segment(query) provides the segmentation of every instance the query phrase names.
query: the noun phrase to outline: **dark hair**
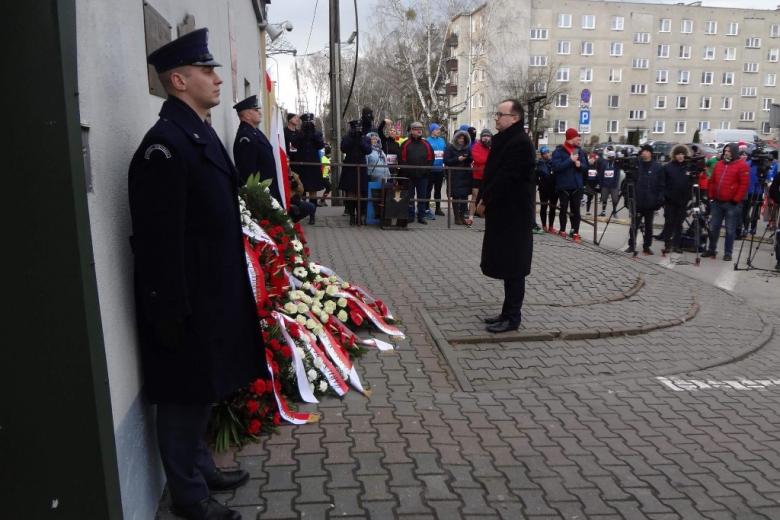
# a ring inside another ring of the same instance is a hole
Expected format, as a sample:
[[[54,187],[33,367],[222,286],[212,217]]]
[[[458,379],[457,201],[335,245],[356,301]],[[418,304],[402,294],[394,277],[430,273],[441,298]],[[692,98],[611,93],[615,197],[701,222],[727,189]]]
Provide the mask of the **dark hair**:
[[[518,115],[521,123],[524,123],[524,110],[521,102],[514,98],[510,98],[502,100],[501,104],[508,102],[512,103],[511,104],[511,112]]]
[[[286,119],[289,124],[289,121],[295,117],[296,117],[296,114],[294,113],[289,113],[286,115]]]

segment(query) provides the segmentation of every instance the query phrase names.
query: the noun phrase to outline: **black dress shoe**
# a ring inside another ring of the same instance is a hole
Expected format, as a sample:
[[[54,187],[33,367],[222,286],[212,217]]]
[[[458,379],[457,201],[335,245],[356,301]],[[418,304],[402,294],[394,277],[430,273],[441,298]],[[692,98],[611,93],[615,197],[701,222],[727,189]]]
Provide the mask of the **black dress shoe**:
[[[486,324],[490,325],[498,323],[504,320],[505,319],[503,315],[504,314],[501,314],[491,317],[484,318],[483,321]]]
[[[503,320],[501,321],[487,326],[486,329],[488,332],[495,333],[500,333],[512,331],[516,331],[519,327],[520,323],[519,321],[507,320]]]
[[[228,508],[210,496],[200,502],[184,506],[178,505],[172,505],[170,509],[175,516],[191,520],[241,520],[241,514]]]
[[[221,471],[218,470],[215,474],[207,476],[206,481],[210,491],[223,491],[232,490],[242,486],[249,480],[249,473],[243,470]]]

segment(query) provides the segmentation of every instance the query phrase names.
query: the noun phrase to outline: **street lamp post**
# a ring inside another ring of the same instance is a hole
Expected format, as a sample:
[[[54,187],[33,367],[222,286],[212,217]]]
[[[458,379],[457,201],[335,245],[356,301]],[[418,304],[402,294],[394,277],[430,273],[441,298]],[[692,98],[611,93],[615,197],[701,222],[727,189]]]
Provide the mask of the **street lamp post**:
[[[332,149],[337,160],[331,171],[334,186],[338,186],[341,172],[340,164],[341,160],[340,148],[342,126],[341,103],[341,58],[340,25],[339,0],[329,0],[329,12],[330,34],[329,39],[330,61],[330,72],[331,114],[332,134],[331,132]]]

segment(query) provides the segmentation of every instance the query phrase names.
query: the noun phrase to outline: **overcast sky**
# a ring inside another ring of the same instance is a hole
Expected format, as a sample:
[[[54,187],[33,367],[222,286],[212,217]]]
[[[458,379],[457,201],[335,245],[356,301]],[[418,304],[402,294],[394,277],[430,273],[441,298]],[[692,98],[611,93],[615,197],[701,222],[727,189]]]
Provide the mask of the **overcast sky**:
[[[299,55],[327,47],[329,19],[329,0],[274,0],[268,7],[268,15],[270,23],[279,23],[287,20],[293,24],[293,31],[284,33],[284,37],[297,51]],[[292,65],[294,59],[286,55],[276,55],[274,59],[278,62],[279,82],[279,101],[290,110],[295,106],[295,83]],[[776,9],[780,0],[752,0],[748,2],[738,2],[734,0],[704,0],[703,6],[743,8],[747,6],[757,9]],[[361,33],[370,32],[377,20],[373,13],[379,0],[357,0],[359,29]],[[344,42],[355,28],[355,17],[354,0],[340,0],[341,38]],[[277,66],[273,60],[269,60],[272,78],[276,78]],[[676,0],[656,0],[648,3],[680,3]]]

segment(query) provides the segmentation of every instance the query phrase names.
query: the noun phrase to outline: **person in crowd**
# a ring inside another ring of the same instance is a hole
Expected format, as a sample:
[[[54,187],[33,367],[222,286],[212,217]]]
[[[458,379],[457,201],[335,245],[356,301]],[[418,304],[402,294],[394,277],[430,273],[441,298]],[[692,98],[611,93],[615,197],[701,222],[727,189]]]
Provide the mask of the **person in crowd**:
[[[290,194],[290,207],[287,212],[293,222],[298,222],[308,216],[310,225],[315,223],[315,219],[316,205],[305,199],[305,192],[304,187],[299,175],[291,169],[289,174]]]
[[[427,199],[435,198],[435,213],[428,207],[426,211],[426,218],[433,220],[437,216],[443,216],[444,214],[441,208],[442,188],[444,180],[444,155],[447,145],[446,141],[442,135],[442,131],[441,126],[433,122],[429,126],[429,135],[426,139],[433,150],[434,154],[434,161],[433,166],[428,176]]]
[[[269,189],[271,194],[277,201],[281,202],[277,179],[276,163],[273,153],[273,147],[263,133],[257,128],[261,121],[261,112],[256,95],[252,95],[233,106],[236,111],[240,121],[233,147],[233,153],[236,167],[239,172],[239,185],[243,187],[251,174],[259,173],[261,180],[272,180]]]
[[[297,160],[295,156],[297,151],[293,143],[301,127],[301,118],[296,114],[292,113],[288,113],[286,117],[287,123],[284,129],[285,146],[288,159],[291,162]]]
[[[401,169],[401,175],[408,178],[411,184],[410,197],[416,195],[417,201],[417,222],[421,224],[427,224],[425,214],[430,205],[425,200],[428,196],[428,174],[435,158],[434,152],[429,142],[423,139],[423,124],[416,121],[410,125],[409,136],[402,144],[399,162]],[[413,204],[410,208],[410,219],[414,221],[414,207]],[[402,168],[405,166],[412,166],[417,168]],[[428,167],[428,170],[418,167]]]
[[[450,170],[449,175],[451,182],[449,187],[452,197],[455,201],[460,200],[467,200],[471,189],[472,171],[459,168],[470,168],[472,162],[470,137],[467,132],[457,131],[454,135],[452,141],[445,150],[444,157],[444,165],[458,169]],[[468,202],[453,202],[454,220],[456,225],[465,225],[468,218]]]
[[[161,107],[159,119],[144,137],[129,166],[129,205],[133,232],[131,239],[135,273],[135,305],[145,394],[148,401],[156,405],[156,436],[174,515],[191,520],[213,519],[238,520],[242,517],[209,494],[237,489],[248,481],[250,475],[245,470],[220,471],[215,465],[205,439],[213,404],[260,378],[269,378],[255,301],[248,280],[238,200],[239,176],[218,136],[206,120],[208,111],[219,104],[221,79],[214,68],[219,66],[208,50],[208,29],[202,27],[164,45],[148,55],[147,62],[153,66],[168,97]]]
[[[378,132],[369,132],[367,135],[371,144],[371,151],[365,158],[368,170],[368,177],[370,181],[380,181],[387,178],[390,174],[387,165],[387,158],[385,153],[382,148],[382,143]]]
[[[321,158],[321,163],[324,191],[322,196],[317,206],[327,206],[327,198],[329,197],[332,190],[331,175],[331,167],[330,165],[331,161],[332,149],[329,144],[325,144]]]
[[[773,202],[776,207],[780,206],[780,175],[777,175],[777,168],[775,168],[775,172],[768,190],[768,196]],[[775,269],[776,271],[780,271],[780,229],[777,225],[777,218],[775,215],[774,226],[771,228],[774,229],[774,249],[776,262]],[[776,150],[775,152],[775,167],[777,162]]]
[[[686,216],[688,204],[691,198],[691,187],[690,176],[686,160],[689,156],[688,149],[685,145],[676,145],[671,151],[671,160],[664,166],[665,186],[664,198],[665,208],[664,214],[665,218],[664,228],[665,244],[665,251],[672,251],[676,253],[682,253],[681,245],[682,229]]]
[[[556,186],[556,192],[560,205],[559,219],[560,223],[560,236],[566,236],[567,216],[567,211],[571,211],[571,231],[568,236],[576,241],[580,241],[579,228],[581,218],[580,214],[583,191],[583,179],[587,172],[588,164],[586,153],[581,148],[581,136],[575,128],[568,128],[565,134],[565,142],[557,146],[552,155],[551,160]]]
[[[498,133],[494,136],[485,169],[477,212],[485,217],[485,229],[482,248],[481,267],[483,274],[491,278],[503,280],[504,288],[504,299],[500,315],[483,319],[487,325],[486,330],[492,334],[518,330],[522,319],[522,308],[525,292],[525,279],[531,269],[533,244],[530,215],[533,201],[535,152],[531,141],[524,129],[524,113],[520,100],[508,99],[500,103],[495,114],[495,123]]]
[[[387,164],[390,168],[389,171],[392,176],[398,176],[398,169],[393,167],[398,164],[398,159],[400,155],[400,145],[398,141],[398,134],[390,119],[383,119],[378,128],[377,133],[381,141],[382,151],[385,153]]]
[[[474,127],[468,127],[467,132],[470,138],[471,145],[473,148],[473,146],[477,141],[477,129]]]
[[[641,147],[638,160],[636,178],[634,188],[634,200],[629,199],[629,208],[631,215],[629,235],[629,243],[626,252],[634,253],[637,239],[636,234],[643,223],[643,254],[652,255],[653,225],[654,213],[664,205],[665,187],[665,175],[662,166],[653,160],[653,146],[646,144]],[[634,208],[630,207],[633,203]]]
[[[730,143],[723,147],[720,160],[716,163],[709,183],[708,192],[711,213],[708,250],[702,253],[701,257],[716,257],[721,228],[724,220],[726,229],[723,260],[731,261],[737,225],[741,215],[741,206],[747,194],[749,183],[749,169],[745,161],[739,158],[738,144]]]
[[[318,197],[317,193],[324,188],[322,177],[320,159],[320,151],[325,145],[322,133],[316,129],[314,118],[313,114],[308,113],[301,116],[301,129],[293,138],[293,145],[296,150],[296,161],[302,163],[317,163],[315,164],[301,164],[294,166],[302,182],[304,190],[308,193],[309,199],[316,211]],[[310,215],[310,224],[315,222],[315,215]]]
[[[546,145],[542,145],[539,150],[539,159],[536,161],[535,172],[536,183],[538,187],[540,206],[540,217],[542,224],[543,230],[555,234],[556,232],[554,225],[556,206],[558,201],[557,194],[555,190],[555,179],[553,174],[550,148]]]
[[[771,197],[767,198],[766,218],[768,222],[767,225],[770,231],[775,231],[778,219],[778,209],[779,205],[775,199]],[[778,150],[774,150],[770,152],[773,159],[767,176],[767,182],[771,185],[777,177],[778,169]]]
[[[469,208],[469,215],[466,221],[466,225],[471,225],[476,208],[476,203],[482,182],[485,164],[489,156],[493,133],[488,129],[483,129],[480,134],[480,138],[478,142],[472,146],[471,150],[472,158],[472,183],[471,200]]]
[[[616,161],[616,152],[612,149],[608,147],[605,153],[605,160],[601,176],[599,180],[601,195],[601,211],[599,216],[603,217],[606,216],[606,211],[608,199],[612,202],[612,216],[616,215],[620,196],[620,168]]]
[[[368,175],[366,166],[357,166],[366,164],[366,155],[371,154],[372,148],[369,138],[362,132],[359,120],[353,120],[348,123],[349,129],[346,135],[341,138],[340,149],[344,156],[344,164],[349,166],[342,167],[338,188],[346,193],[345,210],[349,216],[349,225],[357,225],[357,203],[358,193],[362,197],[366,197],[368,193]],[[361,201],[360,211],[361,221],[365,217],[366,201]]]
[[[747,146],[740,148],[740,158],[745,161],[749,169],[749,185],[746,199],[743,203],[740,221],[737,226],[736,237],[743,239],[749,235],[755,235],[758,221],[760,216],[761,208],[764,201],[765,190],[765,186],[759,177],[758,167],[758,163],[754,162],[747,153]]]
[[[599,189],[599,181],[603,176],[604,164],[604,160],[598,156],[597,152],[590,152],[587,157],[588,163],[588,167],[584,181],[586,200],[586,215],[591,215],[591,205],[595,195]],[[595,213],[596,209],[595,204],[593,204],[593,210]]]

